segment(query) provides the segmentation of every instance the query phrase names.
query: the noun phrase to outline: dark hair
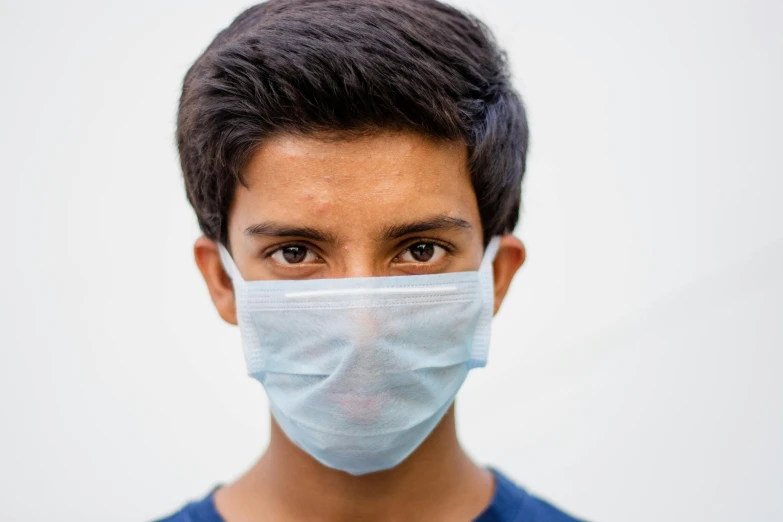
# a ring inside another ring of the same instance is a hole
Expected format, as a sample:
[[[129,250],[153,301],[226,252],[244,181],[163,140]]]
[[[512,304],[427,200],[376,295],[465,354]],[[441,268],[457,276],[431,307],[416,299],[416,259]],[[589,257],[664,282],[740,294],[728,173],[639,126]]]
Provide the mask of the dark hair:
[[[385,130],[412,130],[435,139],[460,140],[468,146],[468,164],[478,203],[486,243],[492,235],[512,232],[519,218],[521,183],[525,168],[529,129],[521,99],[511,85],[505,54],[497,45],[489,29],[476,18],[433,0],[270,0],[247,9],[220,33],[186,73],[178,113],[176,137],[189,200],[194,208],[204,235],[227,245],[227,215],[244,166],[261,140],[275,133],[335,132],[354,136]]]

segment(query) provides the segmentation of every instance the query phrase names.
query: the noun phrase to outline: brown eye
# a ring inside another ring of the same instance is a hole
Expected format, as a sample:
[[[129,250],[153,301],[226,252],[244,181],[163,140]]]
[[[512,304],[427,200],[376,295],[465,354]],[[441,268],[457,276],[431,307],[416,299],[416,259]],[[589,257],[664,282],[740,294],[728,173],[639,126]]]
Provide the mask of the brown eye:
[[[416,261],[422,262],[426,262],[430,260],[433,256],[434,252],[434,245],[430,243],[420,243],[413,246],[410,249],[412,256]]]
[[[305,248],[297,246],[290,246],[282,249],[284,259],[289,263],[293,264],[301,262],[304,259],[307,252]]]
[[[429,243],[423,242],[415,244],[408,248],[401,254],[399,259],[404,262],[429,263],[439,260],[446,252],[444,248],[434,243]]]
[[[306,262],[315,262],[318,258],[314,253],[304,246],[298,245],[288,245],[280,248],[273,253],[271,257],[277,263],[284,265],[300,264]]]

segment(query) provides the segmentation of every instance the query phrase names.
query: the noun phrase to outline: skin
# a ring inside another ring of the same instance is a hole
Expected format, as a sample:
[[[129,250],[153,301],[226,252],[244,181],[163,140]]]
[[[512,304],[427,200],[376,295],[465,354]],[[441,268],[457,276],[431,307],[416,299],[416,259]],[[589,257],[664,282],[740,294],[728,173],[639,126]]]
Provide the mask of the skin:
[[[380,132],[375,135],[349,139],[320,136],[280,135],[267,140],[255,151],[243,174],[248,187],[238,185],[228,218],[229,249],[244,280],[296,279],[409,275],[477,270],[483,254],[483,234],[476,198],[467,167],[467,149],[462,143],[435,141],[414,133]],[[357,476],[323,466],[290,441],[272,418],[270,443],[264,455],[240,478],[216,491],[214,499],[218,511],[227,522],[346,521],[470,521],[480,514],[491,501],[495,482],[490,472],[474,463],[458,444],[453,406],[439,424],[410,457],[393,469]],[[217,244],[204,236],[195,242],[195,259],[221,318],[237,325],[233,288],[219,260]],[[525,260],[525,248],[518,238],[505,234],[493,265],[496,313],[515,273]]]

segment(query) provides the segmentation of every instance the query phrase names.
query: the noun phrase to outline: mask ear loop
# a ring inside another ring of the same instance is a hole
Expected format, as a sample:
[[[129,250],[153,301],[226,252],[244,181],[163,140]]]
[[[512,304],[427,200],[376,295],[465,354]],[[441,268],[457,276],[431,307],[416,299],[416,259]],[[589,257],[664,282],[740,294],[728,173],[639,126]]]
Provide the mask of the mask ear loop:
[[[499,243],[502,236],[493,236],[490,241],[484,253],[479,269],[479,271],[484,271],[491,270],[491,266],[496,256],[497,252],[499,248]]]
[[[264,368],[264,359],[262,353],[258,350],[249,348],[260,346],[257,335],[252,325],[250,317],[243,311],[247,297],[247,293],[246,284],[230,254],[223,244],[218,243],[219,256],[224,269],[232,281],[234,289],[238,325],[243,342],[242,342],[248,375],[252,376],[258,373],[262,373]]]
[[[218,243],[219,255],[224,269],[232,281],[236,284],[242,284],[244,281],[229,252],[222,243]]]
[[[492,265],[499,247],[500,236],[494,236],[490,241],[484,253],[478,272],[482,305],[480,316],[471,349],[471,358],[468,362],[468,369],[486,366],[491,332],[491,324],[494,311],[494,281]]]

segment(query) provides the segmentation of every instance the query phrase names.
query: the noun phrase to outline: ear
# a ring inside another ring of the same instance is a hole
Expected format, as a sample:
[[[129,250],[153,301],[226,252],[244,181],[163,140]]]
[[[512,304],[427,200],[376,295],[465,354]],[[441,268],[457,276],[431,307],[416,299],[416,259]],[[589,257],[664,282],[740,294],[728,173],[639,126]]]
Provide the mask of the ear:
[[[218,244],[212,240],[202,236],[195,242],[194,251],[195,261],[207,285],[212,300],[220,316],[227,322],[231,324],[237,325],[235,301],[233,287],[230,278],[224,269],[219,257]]]
[[[510,285],[512,278],[525,261],[526,257],[526,251],[524,245],[521,240],[510,234],[501,236],[499,247],[493,264],[494,290],[495,299],[494,304],[494,313],[497,313]]]

